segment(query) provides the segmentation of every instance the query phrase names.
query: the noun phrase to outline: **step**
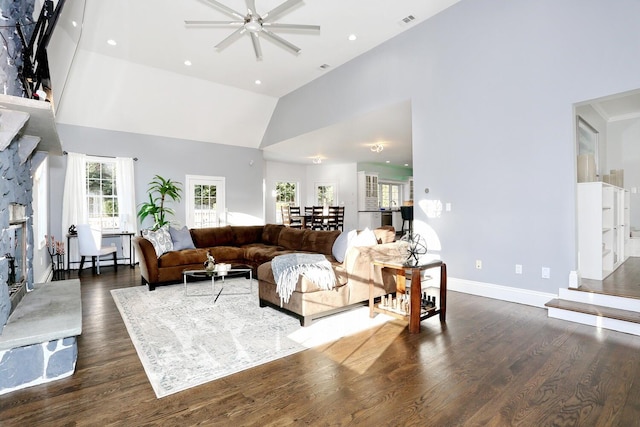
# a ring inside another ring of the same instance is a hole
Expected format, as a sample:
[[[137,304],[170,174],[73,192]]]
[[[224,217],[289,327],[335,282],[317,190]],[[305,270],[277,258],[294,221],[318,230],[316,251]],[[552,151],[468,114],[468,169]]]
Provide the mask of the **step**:
[[[640,335],[640,312],[597,305],[588,303],[572,301],[561,299],[555,299],[544,304],[548,309],[548,316],[550,317],[623,332],[635,335]]]
[[[640,299],[622,296],[606,294],[585,290],[570,288],[559,288],[559,299],[563,300],[572,301],[625,310],[640,312]]]

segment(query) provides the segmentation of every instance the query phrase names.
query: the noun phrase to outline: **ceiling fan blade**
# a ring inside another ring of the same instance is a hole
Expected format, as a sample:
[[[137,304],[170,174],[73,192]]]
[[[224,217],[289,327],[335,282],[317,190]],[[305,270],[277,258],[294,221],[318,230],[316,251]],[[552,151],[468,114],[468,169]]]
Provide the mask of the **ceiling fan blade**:
[[[245,16],[238,12],[234,10],[215,0],[201,0],[203,1],[234,17],[244,20]]]
[[[258,36],[254,33],[250,32],[251,39],[256,57],[256,60],[260,61],[261,59],[262,61],[262,52]]]
[[[263,28],[262,34],[283,47],[291,51],[297,55],[301,50],[300,48],[293,44],[280,37],[274,33],[268,30]]]
[[[240,28],[239,28],[230,35],[224,39],[216,45],[215,46],[216,49],[221,50],[225,48],[238,39],[246,32],[246,28],[242,27]]]
[[[189,20],[184,20],[185,25],[208,26],[222,26],[239,27],[244,25],[244,21],[209,21]]]
[[[250,15],[257,15],[256,7],[255,4],[255,0],[246,0],[246,4],[248,13]]]
[[[266,13],[261,16],[263,21],[264,22],[268,20],[272,20],[286,12],[286,11],[302,1],[303,0],[288,0]]]
[[[309,30],[320,31],[320,25],[312,25],[294,24],[272,23],[263,23],[263,27],[267,27],[277,29],[282,29],[305,30]]]

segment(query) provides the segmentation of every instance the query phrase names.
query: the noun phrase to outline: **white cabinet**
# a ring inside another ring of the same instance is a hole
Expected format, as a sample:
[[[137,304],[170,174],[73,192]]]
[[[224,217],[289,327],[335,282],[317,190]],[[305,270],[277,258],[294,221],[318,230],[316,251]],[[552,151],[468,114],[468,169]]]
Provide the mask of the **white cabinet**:
[[[363,171],[358,171],[358,211],[379,210],[378,191],[378,175],[375,173],[370,173]]]
[[[625,261],[625,244],[628,238],[627,230],[629,217],[628,192],[621,188],[600,182],[591,182],[587,183],[578,183],[578,229],[579,267],[580,273],[583,278],[602,280],[611,273]]]
[[[358,229],[362,230],[368,228],[372,230],[381,226],[381,222],[382,220],[381,216],[381,212],[358,212]]]

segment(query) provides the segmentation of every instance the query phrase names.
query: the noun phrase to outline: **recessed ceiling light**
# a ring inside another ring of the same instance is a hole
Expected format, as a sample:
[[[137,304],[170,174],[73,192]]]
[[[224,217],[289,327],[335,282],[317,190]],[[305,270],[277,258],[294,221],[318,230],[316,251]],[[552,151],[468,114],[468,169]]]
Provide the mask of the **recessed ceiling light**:
[[[255,79],[255,84],[257,85],[261,85],[262,81],[261,83],[261,80],[257,79],[256,81]]]
[[[355,34],[351,34],[348,36],[348,40],[350,41],[354,41],[358,38],[357,37]]]
[[[110,40],[107,40],[107,43],[112,46],[116,46],[117,44],[118,43],[114,40],[112,39],[108,39]]]
[[[185,66],[191,66],[192,64],[193,63],[189,60],[185,60],[184,63]]]
[[[407,163],[405,163],[404,166],[407,167],[410,165]]]
[[[71,23],[73,27],[77,27],[77,23],[74,19],[74,21],[71,21]]]
[[[390,162],[390,160],[386,160],[385,164],[386,163],[389,164]]]

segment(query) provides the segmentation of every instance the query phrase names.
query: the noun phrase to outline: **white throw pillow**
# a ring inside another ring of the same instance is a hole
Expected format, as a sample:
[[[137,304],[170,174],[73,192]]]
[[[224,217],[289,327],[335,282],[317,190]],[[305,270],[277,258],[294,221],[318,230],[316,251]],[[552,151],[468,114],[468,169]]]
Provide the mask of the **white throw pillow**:
[[[334,257],[337,261],[342,263],[344,260],[346,252],[351,242],[357,235],[357,230],[352,230],[347,233],[342,232],[335,241],[332,248],[332,253]]]
[[[169,227],[170,226],[166,225],[155,231],[149,230],[142,230],[142,236],[151,242],[153,246],[158,257],[165,253],[173,250],[173,245],[169,231]]]
[[[377,239],[374,232],[368,228],[365,228],[352,239],[349,246],[359,247],[360,246],[368,246],[377,245],[378,243]]]

